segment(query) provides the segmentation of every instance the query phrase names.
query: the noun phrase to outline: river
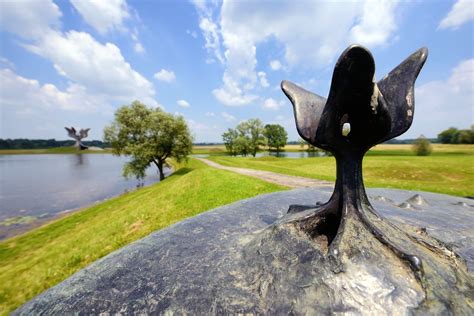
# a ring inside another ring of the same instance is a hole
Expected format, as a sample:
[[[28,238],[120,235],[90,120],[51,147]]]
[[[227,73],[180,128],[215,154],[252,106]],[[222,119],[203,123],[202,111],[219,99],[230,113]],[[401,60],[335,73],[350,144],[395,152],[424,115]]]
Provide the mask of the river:
[[[0,155],[0,240],[21,231],[35,223],[47,221],[62,212],[73,210],[120,194],[136,188],[139,183],[136,179],[126,179],[122,177],[122,168],[127,158],[114,156],[110,154],[55,154],[51,155]],[[148,185],[159,181],[157,169],[150,167],[142,184]],[[172,170],[167,169],[165,174],[169,174]]]

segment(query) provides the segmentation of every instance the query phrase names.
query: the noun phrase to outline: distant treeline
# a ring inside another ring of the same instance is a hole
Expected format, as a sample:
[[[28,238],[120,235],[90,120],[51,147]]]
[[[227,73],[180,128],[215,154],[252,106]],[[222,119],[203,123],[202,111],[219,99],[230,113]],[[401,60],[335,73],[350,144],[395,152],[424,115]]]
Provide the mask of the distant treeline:
[[[73,140],[66,140],[44,139],[0,139],[0,149],[42,149],[58,147],[64,147],[73,146],[76,142]],[[91,146],[104,148],[109,147],[109,144],[98,140],[92,140],[90,141],[83,141],[81,142],[87,146]]]

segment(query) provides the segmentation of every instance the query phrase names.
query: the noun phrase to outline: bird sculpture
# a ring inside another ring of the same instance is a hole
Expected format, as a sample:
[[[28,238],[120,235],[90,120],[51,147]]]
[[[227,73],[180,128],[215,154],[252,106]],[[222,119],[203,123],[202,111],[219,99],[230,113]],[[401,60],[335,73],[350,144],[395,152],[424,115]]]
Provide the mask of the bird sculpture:
[[[91,128],[82,129],[77,133],[75,128],[73,127],[67,128],[69,127],[65,127],[68,133],[68,136],[76,140],[76,142],[74,146],[78,148],[79,150],[83,150],[88,149],[88,146],[85,146],[81,141],[82,139],[87,137],[88,136],[88,132],[90,129]]]
[[[352,45],[343,52],[335,66],[328,98],[321,97],[287,81],[281,82],[281,88],[293,105],[297,130],[301,137],[309,143],[332,153],[336,159],[337,175],[334,191],[328,202],[311,206],[291,205],[288,214],[295,214],[289,219],[310,236],[325,235],[329,244],[328,255],[335,263],[335,270],[340,269],[339,260],[339,247],[341,239],[351,221],[359,221],[382,243],[408,264],[419,279],[423,269],[421,259],[399,242],[392,241],[388,232],[397,228],[381,218],[370,204],[365,191],[362,174],[362,159],[366,152],[373,146],[403,134],[412,124],[414,112],[414,83],[426,60],[428,52],[426,48],[422,48],[411,55],[381,80],[375,81],[375,63],[371,53],[364,46]]]

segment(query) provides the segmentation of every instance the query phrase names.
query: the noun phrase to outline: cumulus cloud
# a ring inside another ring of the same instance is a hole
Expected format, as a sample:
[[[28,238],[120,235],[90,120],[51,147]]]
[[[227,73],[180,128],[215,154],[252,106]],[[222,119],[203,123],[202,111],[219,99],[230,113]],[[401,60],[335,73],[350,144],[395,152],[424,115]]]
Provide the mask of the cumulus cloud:
[[[225,121],[230,122],[232,122],[236,120],[236,118],[232,115],[228,113],[224,112],[221,112],[221,116],[223,117]]]
[[[390,36],[396,29],[396,25],[394,13],[397,3],[396,1],[366,1],[358,23],[350,29],[350,38],[353,43],[363,43],[368,46],[375,46],[386,43]]]
[[[43,109],[57,109],[69,111],[94,112],[100,109],[103,111],[105,106],[109,110],[109,106],[105,98],[88,94],[85,88],[76,84],[69,84],[66,90],[60,90],[54,85],[49,83],[41,84],[36,80],[27,78],[20,76],[9,69],[2,69],[0,72],[1,91],[0,96],[0,103],[4,111],[8,107],[12,110],[18,113],[30,113],[34,110]]]
[[[221,39],[225,66],[222,86],[213,91],[216,98],[223,104],[236,106],[249,104],[259,98],[252,93],[259,78],[256,71],[257,59],[257,45],[271,39],[283,45],[285,62],[292,66],[324,67],[333,61],[342,48],[355,40],[371,48],[386,44],[397,27],[394,15],[398,4],[396,0],[367,0],[360,2],[308,2],[224,1],[220,9],[220,19],[218,24],[213,25],[212,30],[218,34],[213,38]],[[198,12],[206,12],[207,16],[214,16],[208,12],[214,9],[200,2],[196,5]],[[213,47],[215,55],[220,46],[216,43]],[[212,29],[207,27],[205,32],[202,27],[204,37]],[[274,62],[274,67],[279,68],[278,64]],[[333,22],[337,20],[337,28]],[[313,26],[317,20],[317,27]]]
[[[221,42],[219,34],[219,29],[217,24],[215,21],[216,19],[215,14],[216,16],[217,1],[213,1],[191,0],[191,1],[195,6],[199,16],[199,28],[201,29],[203,36],[205,40],[205,47],[219,62],[223,63],[224,61],[221,50]],[[206,59],[206,63],[210,63],[214,62],[214,58]]]
[[[469,59],[459,63],[452,71],[450,77],[444,80],[431,81],[420,86],[415,89],[415,112],[413,125],[406,135],[406,137],[417,137],[421,134],[431,137],[434,137],[442,130],[452,126],[460,128],[468,128],[474,123],[474,110],[473,106],[474,94],[474,59]]]
[[[158,80],[170,83],[170,82],[174,82],[176,79],[175,73],[173,71],[164,69],[161,69],[160,71],[154,74],[154,78]]]
[[[214,117],[215,115],[215,113],[211,112],[207,112],[206,111],[205,116],[210,117]]]
[[[439,25],[439,29],[446,29],[448,28],[453,29],[458,29],[461,25],[474,19],[474,3],[470,0],[458,0],[453,6],[448,14],[442,20]]]
[[[108,95],[112,98],[121,102],[130,102],[136,99],[140,100],[151,106],[158,105],[154,99],[155,92],[152,84],[145,78],[131,67],[125,60],[119,48],[111,43],[102,44],[98,42],[88,33],[74,31],[70,31],[64,34],[59,32],[50,32],[35,44],[25,46],[31,51],[51,61],[59,74],[83,86],[91,93]]]
[[[104,34],[115,29],[120,30],[124,29],[123,22],[126,19],[130,17],[129,9],[125,0],[109,0],[105,1],[99,0],[70,0],[72,4],[81,15],[86,22],[100,33]]]
[[[270,66],[272,70],[276,71],[281,69],[282,67],[282,65],[280,61],[278,60],[273,60],[270,62]]]
[[[181,107],[186,108],[190,107],[189,101],[188,103],[186,100],[181,100],[183,99],[179,100],[178,99],[177,104]]]
[[[63,33],[56,28],[61,13],[56,5],[51,1],[30,1],[8,2],[0,11],[8,17],[6,21],[2,21],[2,28],[29,40],[28,44],[22,43],[23,47],[36,54],[50,61],[58,74],[70,81],[68,89],[75,89],[94,98],[101,98],[106,97],[111,101],[123,103],[129,103],[134,100],[140,100],[150,106],[159,106],[154,97],[155,93],[153,85],[149,81],[136,71],[130,65],[124,58],[119,48],[111,43],[102,44],[94,39],[90,34],[83,32],[71,31]],[[21,21],[24,26],[19,25],[16,21]],[[40,30],[40,33],[32,30]],[[37,3],[41,4],[38,8]]]
[[[35,38],[40,38],[51,30],[56,28],[60,25],[59,20],[62,14],[58,6],[51,1],[23,0],[25,1],[2,1],[0,13],[0,29],[16,34],[24,38],[30,39]]]
[[[272,98],[268,98],[264,100],[263,107],[264,109],[273,110],[277,110],[284,105],[284,101],[276,101],[276,100]]]

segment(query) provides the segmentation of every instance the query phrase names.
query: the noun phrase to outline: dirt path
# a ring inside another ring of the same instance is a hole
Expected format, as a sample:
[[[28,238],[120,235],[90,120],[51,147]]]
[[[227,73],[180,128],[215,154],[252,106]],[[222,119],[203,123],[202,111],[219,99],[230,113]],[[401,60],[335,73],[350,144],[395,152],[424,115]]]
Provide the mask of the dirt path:
[[[203,158],[196,158],[199,160],[214,168],[231,171],[237,173],[261,179],[262,180],[273,183],[293,188],[307,187],[328,186],[333,186],[332,182],[296,176],[287,175],[266,171],[250,169],[224,166],[210,160]]]

